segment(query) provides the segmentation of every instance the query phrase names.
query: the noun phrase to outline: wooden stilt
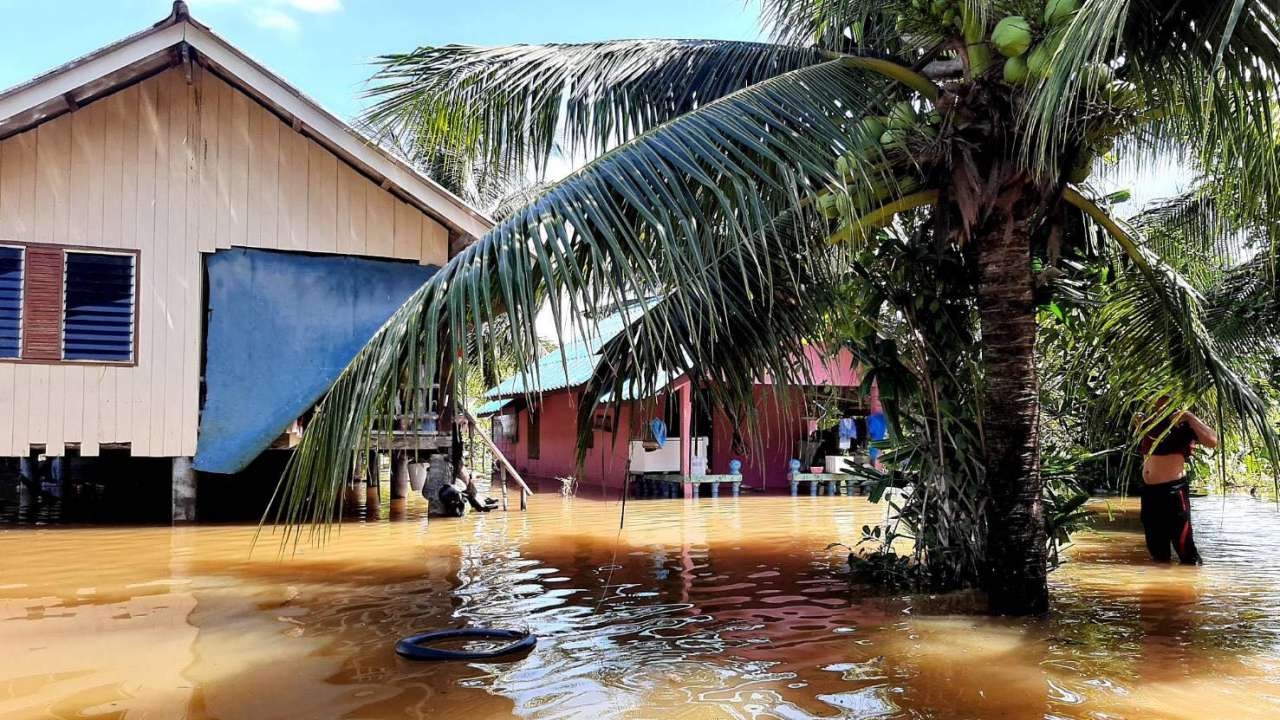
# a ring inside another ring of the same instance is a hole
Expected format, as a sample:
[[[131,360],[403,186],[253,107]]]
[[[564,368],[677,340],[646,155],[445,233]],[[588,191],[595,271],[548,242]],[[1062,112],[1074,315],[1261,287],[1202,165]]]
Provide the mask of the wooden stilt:
[[[499,471],[501,498],[502,509],[505,513],[508,509],[507,471],[505,467],[499,467]]]

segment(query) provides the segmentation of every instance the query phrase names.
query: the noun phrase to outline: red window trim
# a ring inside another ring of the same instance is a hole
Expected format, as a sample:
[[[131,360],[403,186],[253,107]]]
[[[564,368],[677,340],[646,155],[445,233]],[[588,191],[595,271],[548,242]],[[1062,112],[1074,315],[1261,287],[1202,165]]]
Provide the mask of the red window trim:
[[[23,284],[22,339],[19,358],[0,358],[0,363],[18,364],[85,366],[136,367],[139,361],[141,345],[140,299],[141,277],[141,253],[138,249],[38,243],[0,239],[0,245],[24,248]],[[104,254],[133,255],[134,266],[133,327],[132,358],[128,361],[88,360],[69,360],[62,357],[62,347],[65,294],[65,260],[67,251]],[[50,277],[56,277],[56,314],[51,313],[49,304],[38,304],[40,300],[48,300]],[[49,259],[56,255],[56,267],[41,267],[36,274],[31,272],[33,256]],[[51,334],[56,336],[56,351],[50,353],[48,339]],[[36,338],[35,347],[29,345],[33,334]],[[33,274],[38,286],[33,294]]]

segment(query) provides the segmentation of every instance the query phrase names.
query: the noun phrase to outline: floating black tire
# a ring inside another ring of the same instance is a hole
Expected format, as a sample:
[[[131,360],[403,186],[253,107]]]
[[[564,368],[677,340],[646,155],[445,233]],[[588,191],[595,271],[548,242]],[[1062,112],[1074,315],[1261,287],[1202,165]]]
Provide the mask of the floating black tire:
[[[396,642],[395,653],[409,660],[423,661],[458,660],[481,660],[492,659],[520,653],[530,650],[536,645],[537,637],[526,632],[512,630],[479,628],[465,628],[422,633],[406,637]],[[509,644],[491,650],[477,651],[445,650],[429,647],[431,643],[461,639],[489,639],[512,640]]]

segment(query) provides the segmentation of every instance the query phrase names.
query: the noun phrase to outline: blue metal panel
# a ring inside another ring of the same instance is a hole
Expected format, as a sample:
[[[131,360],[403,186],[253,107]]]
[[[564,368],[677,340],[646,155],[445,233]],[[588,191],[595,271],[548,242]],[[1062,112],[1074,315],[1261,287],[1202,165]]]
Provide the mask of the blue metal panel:
[[[349,362],[396,309],[436,271],[438,267],[346,257],[318,256],[237,248],[217,252],[207,260],[209,314],[205,356],[206,399],[202,410],[195,468],[204,472],[235,473],[246,466],[322,396]]]
[[[15,358],[20,356],[24,254],[21,247],[0,247],[0,358]]]
[[[63,333],[63,355],[65,359],[80,360],[127,361],[132,360],[133,350],[135,269],[133,255],[100,254],[75,251],[67,253],[65,263],[65,303]]]

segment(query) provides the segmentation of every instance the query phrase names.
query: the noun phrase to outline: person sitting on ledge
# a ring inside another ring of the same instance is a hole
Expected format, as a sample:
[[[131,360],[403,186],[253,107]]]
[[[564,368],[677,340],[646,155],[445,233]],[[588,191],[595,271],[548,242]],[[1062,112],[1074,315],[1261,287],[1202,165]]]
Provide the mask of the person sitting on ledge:
[[[442,486],[439,492],[439,497],[445,516],[462,517],[465,513],[465,507],[468,503],[476,512],[487,512],[492,510],[498,505],[498,501],[491,498],[480,499],[478,489],[468,469],[460,466],[453,483]],[[461,491],[453,484],[461,481],[464,487]]]

